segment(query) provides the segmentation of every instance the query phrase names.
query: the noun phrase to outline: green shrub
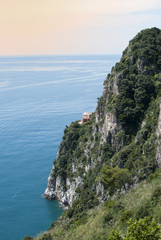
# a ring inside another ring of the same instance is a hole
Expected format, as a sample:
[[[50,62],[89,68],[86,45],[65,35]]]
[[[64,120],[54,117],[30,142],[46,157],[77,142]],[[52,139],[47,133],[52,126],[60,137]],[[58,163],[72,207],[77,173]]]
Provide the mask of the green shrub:
[[[46,234],[45,233],[41,239],[42,240],[52,240],[51,234],[49,233]]]
[[[161,238],[161,230],[160,226],[156,223],[154,219],[153,218],[152,222],[150,218],[146,218],[142,219],[139,219],[139,220],[132,223],[132,221],[129,222],[129,226],[127,230],[127,234],[126,235],[125,240],[133,239],[140,240],[160,240]]]
[[[154,218],[157,222],[161,224],[161,204],[157,205],[157,208],[156,206],[153,214]]]
[[[161,178],[161,170],[157,170],[157,171],[149,175],[147,179],[147,183],[149,183],[153,180],[156,179]]]
[[[127,210],[123,212],[121,216],[120,221],[123,223],[127,222],[133,215],[133,212],[129,210]]]
[[[109,211],[104,215],[103,220],[103,224],[110,223],[110,222],[113,218],[113,214],[112,211]]]
[[[116,203],[116,202],[111,200],[110,198],[109,200],[107,200],[104,204],[104,206],[108,208],[112,208]]]
[[[123,211],[125,207],[123,203],[123,202],[120,201],[116,201],[112,208],[114,213],[117,214],[119,213],[117,212]]]
[[[151,206],[151,201],[149,200],[145,200],[137,209],[136,207],[135,217],[137,220],[141,218],[147,217],[151,217],[152,213]]]
[[[109,236],[107,240],[123,240],[123,239],[120,233],[116,231],[112,231],[112,232]]]
[[[161,186],[157,186],[154,190],[151,197],[151,200],[156,203],[161,200],[158,198],[161,198]]]
[[[129,227],[127,228],[127,232],[125,237],[121,236],[121,235],[119,232],[115,231],[113,231],[110,235],[107,240],[161,240],[161,227],[156,223],[154,219],[153,218],[152,222],[150,218],[146,218],[142,219],[137,220],[139,221],[132,222],[132,220],[129,221]]]

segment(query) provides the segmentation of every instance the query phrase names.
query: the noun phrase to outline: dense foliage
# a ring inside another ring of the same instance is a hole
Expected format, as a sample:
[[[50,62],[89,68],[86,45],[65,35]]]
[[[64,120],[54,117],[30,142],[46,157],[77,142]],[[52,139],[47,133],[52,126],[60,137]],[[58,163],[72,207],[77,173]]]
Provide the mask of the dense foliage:
[[[113,156],[111,160],[113,164],[113,166],[118,166],[122,168],[123,167],[129,169],[133,177],[138,178],[138,180],[142,180],[146,178],[147,176],[155,171],[157,167],[156,154],[156,128],[158,123],[159,109],[159,98],[157,99],[152,101],[149,106],[148,110],[146,111],[146,115],[144,119],[144,124],[140,130],[137,133],[136,137],[134,138],[117,153]]]
[[[142,120],[143,120],[145,111],[147,108],[151,99],[156,96],[158,89],[156,89],[156,81],[159,81],[155,77],[157,74],[160,75],[161,69],[161,31],[156,28],[152,28],[140,32],[134,39],[130,41],[128,48],[123,52],[123,55],[119,63],[117,63],[111,75],[109,75],[109,81],[113,81],[114,73],[115,71],[118,75],[119,83],[119,93],[117,96],[113,96],[112,93],[108,93],[112,107],[116,111],[118,118],[126,132],[126,134],[135,134],[139,128]]]
[[[120,191],[123,187],[126,192],[127,189],[126,184],[130,184],[132,181],[129,170],[127,169],[121,169],[117,167],[114,167],[114,168],[110,166],[105,166],[101,169],[102,175],[101,179],[102,183],[104,183],[108,190],[110,195],[115,192],[115,191],[119,189]]]
[[[147,180],[136,186],[132,189],[125,195],[119,195],[113,199],[108,199],[105,203],[98,206],[92,209],[87,210],[81,214],[80,213],[70,218],[66,215],[69,210],[66,210],[61,218],[57,220],[57,222],[53,223],[48,233],[43,234],[36,238],[36,240],[52,239],[53,240],[85,240],[89,239],[94,240],[107,240],[110,236],[121,237],[120,240],[124,237],[129,240],[134,238],[129,237],[134,237],[133,230],[139,234],[138,230],[141,228],[143,231],[144,237],[147,237],[147,234],[151,233],[151,238],[145,238],[145,239],[149,240],[153,239],[157,240],[160,238],[153,238],[160,236],[160,229],[159,225],[161,224],[161,171],[157,171],[157,172],[149,176]],[[111,238],[114,240],[118,240],[119,238]],[[140,240],[145,240],[141,238],[137,238]],[[128,223],[130,220],[130,224]]]
[[[156,223],[154,219],[151,222],[151,219],[146,217],[147,218],[137,220],[133,222],[132,223],[132,219],[128,222],[129,226],[127,229],[127,232],[125,237],[123,237],[116,231],[112,232],[110,236],[109,235],[108,240],[146,240],[160,240],[161,238],[161,227]]]

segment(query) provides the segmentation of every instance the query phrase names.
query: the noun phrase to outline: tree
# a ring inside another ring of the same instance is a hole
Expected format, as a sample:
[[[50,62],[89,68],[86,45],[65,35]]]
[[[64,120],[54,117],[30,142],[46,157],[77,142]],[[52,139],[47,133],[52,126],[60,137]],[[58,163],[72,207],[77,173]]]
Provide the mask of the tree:
[[[109,191],[109,193],[112,193],[118,189],[122,190],[120,189],[123,187],[125,191],[126,189],[126,184],[129,183],[127,184],[131,183],[131,179],[129,170],[127,169],[123,169],[116,167],[112,168],[114,167],[109,166],[105,166],[101,169],[102,175],[101,182],[105,184],[105,185]]]
[[[122,237],[119,232],[115,231],[113,231],[110,235],[107,240],[161,240],[161,227],[156,223],[154,219],[151,222],[151,219],[147,217],[143,218],[145,219],[139,219],[137,222],[137,220],[132,223],[132,219],[128,222],[129,226],[127,229],[127,232],[125,237]]]

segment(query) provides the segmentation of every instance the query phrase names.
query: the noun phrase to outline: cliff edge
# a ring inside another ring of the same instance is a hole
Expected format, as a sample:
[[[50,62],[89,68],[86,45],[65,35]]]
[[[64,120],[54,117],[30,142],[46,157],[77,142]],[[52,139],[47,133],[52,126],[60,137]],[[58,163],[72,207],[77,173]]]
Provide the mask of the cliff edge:
[[[111,195],[119,192],[123,193],[133,185],[145,179],[157,169],[161,163],[161,106],[160,102],[161,94],[161,31],[156,28],[153,28],[144,30],[137,34],[135,38],[130,41],[128,46],[123,53],[120,62],[116,64],[108,75],[104,83],[103,95],[99,98],[96,110],[92,116],[91,120],[79,125],[79,121],[74,122],[64,130],[64,135],[58,150],[57,157],[48,179],[48,185],[43,196],[49,199],[57,199],[65,205],[73,207],[73,211],[82,211],[82,209],[88,209],[108,199]],[[119,185],[114,184],[112,193],[106,181],[103,181],[102,176],[107,173],[110,168],[112,174],[117,172],[123,174],[119,169],[126,169],[128,172],[128,178],[124,179]],[[78,204],[80,209],[78,210]]]

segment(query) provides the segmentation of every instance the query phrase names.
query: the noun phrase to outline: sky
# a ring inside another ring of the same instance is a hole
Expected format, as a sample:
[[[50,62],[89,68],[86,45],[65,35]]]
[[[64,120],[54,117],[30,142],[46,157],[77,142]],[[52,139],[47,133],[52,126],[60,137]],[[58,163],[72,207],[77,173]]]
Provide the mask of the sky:
[[[0,0],[0,56],[23,55],[43,55],[66,54],[70,55],[81,54],[121,54],[127,46],[129,41],[141,30],[147,28],[156,27],[161,28],[161,0],[154,0],[152,1],[146,0],[65,0]]]

